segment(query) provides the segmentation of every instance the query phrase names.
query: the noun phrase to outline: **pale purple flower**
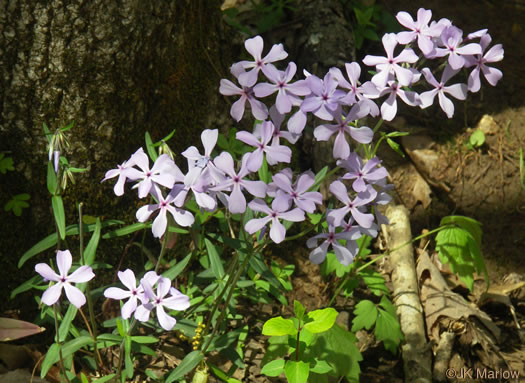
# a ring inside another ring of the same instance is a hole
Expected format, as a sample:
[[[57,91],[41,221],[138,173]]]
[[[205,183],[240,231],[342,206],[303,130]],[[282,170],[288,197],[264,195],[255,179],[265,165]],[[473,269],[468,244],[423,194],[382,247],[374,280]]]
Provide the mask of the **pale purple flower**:
[[[480,75],[480,71],[482,72],[485,78],[489,83],[490,85],[495,86],[502,77],[502,72],[498,69],[485,65],[488,63],[500,62],[504,56],[504,51],[501,44],[494,45],[484,54],[483,54],[490,44],[492,39],[489,34],[483,34],[480,39],[480,45],[482,49],[482,53],[480,55],[470,56],[465,56],[466,63],[464,67],[470,67],[475,66],[468,78],[468,90],[472,92],[478,92],[481,86]]]
[[[359,225],[369,229],[372,225],[374,220],[374,216],[368,213],[364,213],[358,209],[361,207],[365,207],[376,198],[377,193],[372,186],[368,185],[366,191],[358,193],[356,197],[352,200],[350,198],[346,186],[340,181],[337,180],[332,182],[329,188],[330,192],[335,195],[337,199],[345,204],[345,206],[341,208],[330,210],[327,215],[327,222],[336,226],[340,226],[346,216],[349,212]]]
[[[351,187],[357,192],[365,192],[367,187],[367,182],[372,184],[377,183],[377,181],[385,179],[388,175],[387,170],[383,167],[377,167],[382,162],[376,157],[368,160],[364,166],[361,157],[355,153],[351,153],[346,159],[337,161],[337,165],[347,170],[347,172],[341,179],[355,179]]]
[[[319,264],[324,261],[330,245],[332,246],[337,259],[342,265],[347,266],[352,263],[357,253],[357,248],[355,248],[353,252],[348,248],[340,244],[338,240],[345,240],[349,242],[353,240],[355,236],[352,232],[344,231],[336,233],[336,228],[334,225],[328,224],[328,233],[324,233],[318,234],[307,240],[307,244],[308,248],[315,248],[310,253],[309,258],[312,263]],[[319,239],[326,239],[318,247],[317,244]]]
[[[55,173],[58,173],[59,165],[60,156],[60,152],[59,150],[55,150],[53,154],[54,154],[54,169]]]
[[[128,269],[127,270],[118,272],[118,278],[128,290],[124,290],[116,287],[110,287],[104,291],[104,296],[107,298],[118,300],[128,299],[126,303],[122,306],[121,313],[123,319],[129,319],[136,309],[138,304],[139,299],[143,302],[147,301],[144,295],[144,290],[142,285],[137,286],[135,275],[132,270]]]
[[[441,81],[438,83],[429,68],[424,68],[422,72],[427,82],[434,87],[434,89],[420,94],[421,108],[426,108],[433,104],[436,94],[438,95],[439,103],[443,111],[447,114],[448,118],[452,118],[454,111],[454,106],[451,100],[444,95],[449,94],[455,98],[461,100],[465,100],[467,95],[467,84],[454,84],[449,86],[445,86],[445,83],[459,71],[451,68],[451,66],[447,65],[444,70],[442,76]]]
[[[164,186],[170,189],[174,186],[175,182],[179,181],[177,178],[182,176],[182,174],[171,158],[166,154],[159,156],[150,170],[149,165],[149,159],[141,147],[138,151],[131,156],[131,161],[143,171],[139,171],[134,168],[130,168],[126,173],[127,178],[134,180],[141,180],[132,188],[138,188],[138,194],[139,198],[143,198],[147,196],[150,191],[155,184]]]
[[[150,313],[155,307],[157,318],[161,327],[167,331],[169,331],[176,325],[176,319],[168,315],[165,310],[165,307],[171,310],[181,311],[187,309],[190,305],[189,297],[183,294],[171,286],[171,282],[168,278],[160,277],[158,281],[157,290],[155,294],[151,282],[145,279],[140,282],[143,287],[145,296],[149,299],[149,302],[138,307],[135,312],[135,318],[140,321],[144,322],[149,320]],[[171,294],[167,296],[169,292]]]
[[[359,86],[359,79],[361,72],[361,68],[358,63],[354,62],[351,63],[346,63],[345,66],[349,81],[345,79],[340,69],[335,67],[330,69],[330,71],[337,80],[340,87],[348,90],[346,96],[340,99],[340,102],[348,105],[352,105],[356,103],[363,104],[368,107],[372,116],[375,117],[379,115],[379,109],[376,103],[371,100],[379,97],[379,90],[370,80]]]
[[[261,127],[258,131],[259,137],[247,131],[241,131],[236,133],[236,138],[245,143],[256,148],[256,151],[250,153],[249,159],[247,165],[249,170],[252,172],[258,171],[263,162],[263,153],[266,153],[266,158],[269,165],[274,165],[280,162],[290,163],[292,153],[289,147],[282,145],[270,145],[270,141],[273,138],[274,126],[271,121],[264,121]]]
[[[286,233],[286,229],[279,219],[295,222],[299,222],[305,219],[304,211],[298,208],[288,211],[288,203],[283,200],[274,199],[272,203],[272,208],[268,207],[264,201],[260,199],[255,199],[248,204],[251,210],[264,213],[268,216],[261,218],[256,218],[252,219],[245,224],[245,229],[250,235],[260,230],[270,222],[271,226],[269,235],[273,242],[280,243],[285,239]]]
[[[271,64],[266,65],[265,70],[265,76],[273,83],[260,83],[254,86],[254,92],[256,97],[265,97],[278,91],[275,106],[280,113],[285,114],[290,112],[293,104],[300,102],[299,96],[304,96],[310,94],[310,89],[306,83],[306,80],[300,80],[294,83],[290,83],[290,82],[295,74],[297,68],[295,63],[290,62],[285,71],[279,71]]]
[[[243,213],[246,209],[246,200],[241,190],[245,189],[251,194],[257,197],[265,197],[267,185],[261,181],[253,181],[244,179],[250,172],[248,164],[250,153],[246,153],[242,159],[241,168],[238,173],[235,171],[233,158],[229,152],[224,152],[217,156],[214,161],[216,167],[227,175],[226,179],[210,189],[216,191],[232,190],[228,198],[228,208],[231,213]]]
[[[401,44],[408,44],[417,38],[418,47],[426,57],[427,56],[434,52],[435,44],[432,39],[440,36],[442,29],[440,25],[435,24],[429,27],[429,23],[432,16],[432,12],[421,7],[417,12],[417,19],[415,22],[411,15],[406,12],[400,12],[395,16],[399,23],[409,29],[411,31],[403,31],[398,33],[396,37],[398,42]]]
[[[288,131],[296,135],[301,135],[303,131],[307,121],[307,117],[305,112],[299,108],[288,120],[287,125]]]
[[[181,226],[187,227],[192,225],[194,221],[194,217],[192,213],[171,205],[180,191],[181,185],[175,185],[175,186],[165,199],[161,190],[155,186],[152,190],[152,195],[157,199],[158,203],[143,206],[137,210],[136,215],[139,222],[146,222],[154,211],[160,210],[152,225],[152,230],[154,237],[158,238],[162,236],[166,230],[168,221],[167,212],[171,214],[177,224]]]
[[[350,153],[350,146],[346,140],[345,133],[350,135],[354,140],[360,143],[367,144],[371,142],[373,137],[373,131],[367,127],[360,127],[360,128],[349,126],[349,124],[355,120],[359,120],[369,114],[369,110],[366,104],[358,104],[353,105],[348,116],[344,116],[340,106],[333,113],[335,120],[338,124],[323,124],[316,127],[314,131],[315,138],[319,141],[328,141],[333,134],[337,133],[334,143],[333,152],[333,158],[346,158]]]
[[[351,233],[351,239],[356,240],[360,238],[364,234],[369,236],[373,238],[377,237],[378,233],[378,225],[375,223],[372,224],[370,228],[365,228],[357,224],[354,224],[355,220],[351,216],[347,222],[342,222],[341,228],[345,232]]]
[[[124,195],[124,186],[128,175],[130,175],[130,170],[134,164],[131,160],[125,161],[121,165],[117,165],[117,169],[112,169],[106,172],[105,176],[101,182],[103,182],[107,180],[118,176],[117,182],[114,186],[114,191],[115,195],[120,196]],[[138,177],[138,171],[134,168],[131,173]]]
[[[443,29],[440,38],[444,48],[437,47],[433,57],[443,57],[448,55],[448,62],[452,69],[457,70],[461,69],[465,64],[465,60],[464,55],[482,55],[482,50],[480,44],[473,43],[462,45],[463,41],[462,37],[463,33],[460,29],[451,25]]]
[[[322,119],[330,121],[333,120],[333,116],[332,112],[337,109],[340,99],[345,96],[345,92],[336,88],[338,83],[336,78],[328,71],[323,80],[314,75],[309,75],[306,80],[308,85],[311,89],[312,93],[304,99],[300,107],[303,112],[311,112],[316,116]]]
[[[275,199],[280,199],[286,202],[290,208],[292,201],[293,201],[297,207],[306,212],[313,213],[316,209],[315,204],[322,204],[323,201],[322,194],[318,192],[307,192],[315,183],[315,177],[312,171],[308,171],[299,175],[295,184],[293,186],[290,178],[287,173],[278,173],[272,176],[274,188],[277,187]]]
[[[381,96],[388,94],[388,98],[385,100],[381,106],[381,115],[383,119],[387,121],[391,121],[395,117],[397,113],[397,97],[399,96],[400,99],[408,105],[413,106],[419,106],[421,101],[418,94],[412,91],[403,90],[400,86],[396,81],[389,81],[387,87],[382,90]]]
[[[42,296],[41,302],[49,306],[55,304],[61,296],[62,290],[64,288],[67,298],[75,307],[79,308],[86,303],[86,299],[82,291],[70,283],[82,283],[87,282],[95,276],[90,266],[81,266],[75,270],[72,274],[68,275],[72,265],[72,257],[69,250],[57,250],[56,260],[59,272],[59,275],[48,265],[44,263],[35,264],[35,271],[41,275],[45,280],[57,282],[47,289]]]
[[[221,79],[219,91],[222,95],[228,96],[239,95],[240,99],[234,102],[230,110],[230,114],[237,122],[241,120],[244,114],[246,100],[250,103],[252,113],[255,118],[259,120],[265,120],[269,112],[265,104],[255,98],[253,91],[253,87],[242,85],[242,89],[227,79]],[[240,75],[239,71],[242,71],[242,65],[237,65],[232,67],[232,72],[236,77]]]
[[[195,146],[191,146],[181,153],[188,161],[188,172],[185,177],[185,183],[192,184],[196,178],[198,178],[208,167],[208,165],[212,165],[211,154],[217,142],[218,136],[218,129],[210,130],[212,129],[206,129],[201,134],[201,139],[204,149],[204,154],[201,154]]]
[[[242,61],[238,63],[244,69],[251,69],[250,71],[238,74],[239,83],[244,86],[250,87],[254,85],[257,81],[258,74],[261,69],[266,76],[266,68],[267,64],[285,59],[289,55],[285,52],[282,44],[277,44],[273,45],[269,53],[262,59],[262,54],[264,46],[264,42],[261,36],[256,36],[246,40],[244,44],[246,49],[253,57],[255,61]]]
[[[390,74],[395,74],[397,80],[401,85],[406,86],[411,84],[414,76],[413,72],[407,68],[402,67],[400,64],[407,63],[414,63],[419,59],[412,49],[404,49],[398,56],[394,57],[394,50],[398,42],[394,33],[390,33],[383,36],[382,41],[387,56],[385,57],[366,55],[362,62],[366,65],[376,67],[377,73],[372,78],[372,82],[380,88],[384,87],[387,83]]]
[[[278,111],[274,104],[270,109],[270,119],[274,127],[272,135],[271,146],[279,146],[281,138],[285,139],[292,144],[295,144],[301,135],[290,132],[291,131],[281,130],[282,121],[284,121],[285,115],[278,112]],[[256,125],[254,129],[253,134],[257,137],[261,137],[262,123]]]

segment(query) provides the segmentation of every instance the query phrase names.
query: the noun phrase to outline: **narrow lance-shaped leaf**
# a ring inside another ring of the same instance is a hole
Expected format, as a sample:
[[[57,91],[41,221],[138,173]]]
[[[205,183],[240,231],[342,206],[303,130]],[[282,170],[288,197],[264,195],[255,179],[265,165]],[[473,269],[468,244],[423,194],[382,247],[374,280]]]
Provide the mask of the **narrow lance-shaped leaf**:
[[[60,237],[63,241],[66,237],[65,214],[62,197],[58,195],[54,195],[52,198],[52,206],[55,219],[58,229]]]

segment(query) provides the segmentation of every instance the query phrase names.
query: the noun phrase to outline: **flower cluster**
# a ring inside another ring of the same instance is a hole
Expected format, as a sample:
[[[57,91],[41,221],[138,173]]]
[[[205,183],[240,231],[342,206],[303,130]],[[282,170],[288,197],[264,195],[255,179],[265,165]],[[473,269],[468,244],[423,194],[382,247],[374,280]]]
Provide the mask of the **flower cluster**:
[[[141,206],[136,215],[141,223],[158,211],[151,228],[155,237],[160,237],[166,232],[168,211],[179,226],[192,226],[194,215],[183,208],[192,195],[201,210],[214,211],[221,203],[232,213],[244,213],[248,207],[257,215],[245,224],[244,229],[251,234],[269,232],[270,239],[277,244],[286,238],[286,229],[282,221],[301,222],[323,204],[322,194],[309,189],[315,184],[314,174],[310,171],[295,176],[288,167],[276,172],[268,184],[252,176],[265,162],[271,166],[291,163],[291,147],[302,134],[310,114],[321,120],[314,128],[314,137],[319,141],[327,141],[334,136],[333,154],[338,166],[346,172],[330,185],[329,190],[338,202],[325,214],[328,232],[314,236],[306,244],[313,249],[309,258],[318,264],[323,261],[328,248],[331,244],[340,262],[346,265],[352,262],[358,249],[355,241],[364,233],[375,237],[379,224],[388,222],[378,211],[378,205],[389,203],[387,173],[378,158],[361,158],[356,147],[372,143],[373,130],[358,124],[359,120],[369,116],[391,120],[397,115],[397,98],[409,105],[424,108],[431,106],[437,94],[441,107],[450,118],[455,108],[447,94],[462,101],[468,91],[479,91],[480,73],[484,74],[489,84],[495,85],[501,77],[501,72],[486,65],[503,59],[503,48],[498,44],[486,51],[491,40],[486,30],[475,32],[463,39],[461,31],[448,20],[431,21],[432,11],[419,9],[416,22],[407,12],[399,12],[397,19],[408,31],[385,35],[382,40],[386,56],[365,56],[363,64],[375,67],[375,75],[368,81],[360,82],[361,66],[355,62],[345,64],[345,75],[339,68],[332,68],[321,78],[304,70],[305,78],[294,80],[298,67],[291,61],[281,71],[276,65],[288,56],[281,44],[273,45],[264,57],[264,40],[259,36],[245,40],[245,49],[254,58],[233,64],[230,70],[238,84],[226,79],[221,79],[219,92],[226,96],[238,96],[229,113],[237,121],[242,120],[248,103],[252,116],[259,121],[252,132],[244,131],[237,132],[236,139],[254,148],[245,154],[237,167],[231,153],[225,151],[214,156],[218,130],[203,130],[201,137],[204,155],[193,145],[181,154],[187,159],[187,171],[185,175],[168,155],[159,156],[151,168],[146,154],[140,149],[116,169],[107,172],[104,180],[119,176],[114,189],[117,195],[123,195],[125,182],[133,182],[140,199],[150,195],[156,203]],[[429,67],[418,70],[417,65],[423,56],[427,62],[435,60],[443,62],[441,80],[437,81]],[[474,67],[466,84],[444,85],[463,67]],[[414,87],[427,84],[433,89],[417,93]],[[259,99],[273,96],[270,108]],[[318,240],[325,238],[324,242],[317,247]],[[380,108],[375,99],[382,99]]]

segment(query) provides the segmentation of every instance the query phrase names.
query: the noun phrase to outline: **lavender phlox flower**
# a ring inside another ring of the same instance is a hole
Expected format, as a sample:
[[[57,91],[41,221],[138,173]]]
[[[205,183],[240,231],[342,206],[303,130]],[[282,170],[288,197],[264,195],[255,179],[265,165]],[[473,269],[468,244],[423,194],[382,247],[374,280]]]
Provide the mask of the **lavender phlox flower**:
[[[118,278],[128,290],[115,287],[110,287],[104,291],[104,296],[107,298],[118,300],[128,299],[126,303],[122,306],[121,313],[123,319],[129,319],[136,309],[139,300],[144,303],[148,300],[144,295],[144,290],[141,284],[137,285],[135,275],[132,270],[128,269],[127,270],[118,272]]]
[[[411,85],[413,78],[413,72],[408,69],[401,66],[400,64],[407,63],[414,63],[418,61],[418,57],[412,49],[407,48],[402,51],[398,56],[394,57],[394,50],[398,42],[394,33],[390,33],[383,36],[382,41],[387,56],[385,57],[368,55],[362,60],[365,65],[376,67],[377,72],[372,78],[373,83],[380,88],[384,87],[386,85],[389,78],[389,74],[395,74],[397,80],[401,85],[406,86]]]
[[[334,117],[337,124],[323,124],[316,127],[314,131],[315,138],[319,141],[328,141],[333,134],[337,133],[334,143],[333,152],[333,158],[346,158],[350,153],[350,147],[345,137],[345,133],[349,134],[354,140],[360,143],[367,144],[371,142],[373,137],[373,131],[367,127],[353,127],[348,125],[353,121],[358,120],[368,115],[369,110],[366,104],[358,104],[353,105],[347,117],[345,117],[340,106],[333,112]]]
[[[265,197],[267,185],[261,181],[253,181],[244,179],[250,172],[248,164],[250,153],[247,153],[243,156],[239,172],[235,171],[233,158],[228,152],[224,152],[217,156],[214,161],[216,167],[227,175],[227,178],[222,182],[209,189],[216,191],[220,191],[231,190],[231,192],[227,199],[228,199],[228,204],[227,206],[230,212],[235,213],[243,213],[246,209],[246,200],[242,192],[244,188],[251,194],[257,197]]]
[[[451,68],[451,66],[447,65],[444,70],[440,82],[436,80],[429,68],[424,68],[422,72],[427,82],[434,87],[434,89],[420,94],[421,108],[426,108],[431,105],[432,105],[436,94],[438,95],[439,103],[443,111],[447,114],[448,118],[452,118],[454,111],[454,106],[451,100],[444,95],[449,94],[455,98],[461,100],[465,100],[467,95],[467,84],[454,84],[449,86],[445,86],[445,83],[459,71]]]
[[[304,211],[312,214],[316,208],[315,204],[322,204],[323,200],[322,194],[318,192],[311,192],[307,191],[315,184],[315,174],[311,171],[307,171],[298,176],[296,183],[292,185],[291,179],[286,174],[280,173],[273,175],[273,184],[278,187],[275,199],[285,200],[290,208],[292,201],[299,208]],[[285,202],[279,202],[279,206],[283,204]]]
[[[337,165],[347,170],[347,172],[343,175],[342,179],[355,179],[351,187],[357,192],[361,192],[365,191],[368,183],[374,184],[388,176],[387,170],[383,167],[377,167],[382,162],[376,157],[369,160],[363,165],[363,160],[357,153],[351,153],[348,157],[343,160],[337,161]]]
[[[386,180],[382,180],[384,181],[377,183],[380,187],[379,192],[378,190],[377,196],[371,204],[374,208],[374,212],[376,220],[379,225],[389,225],[389,219],[381,213],[377,205],[385,205],[391,202],[392,198],[388,193],[388,191],[393,189],[394,185],[390,184],[386,184]]]
[[[502,72],[498,69],[485,65],[488,63],[500,62],[504,56],[504,51],[501,44],[497,44],[492,47],[484,54],[483,54],[492,41],[490,34],[483,34],[480,39],[480,45],[482,49],[482,53],[480,55],[470,56],[465,56],[466,63],[465,67],[475,66],[468,78],[468,91],[475,92],[479,91],[481,85],[480,76],[480,70],[490,85],[495,86],[502,77]]]
[[[331,244],[337,259],[342,265],[347,266],[352,263],[357,252],[352,252],[346,247],[340,244],[338,240],[346,240],[347,242],[352,240],[353,234],[350,232],[340,231],[342,232],[335,232],[336,228],[334,225],[328,224],[328,232],[318,234],[307,240],[307,244],[308,248],[315,248],[310,253],[309,258],[312,263],[319,264],[323,262],[326,258],[327,252]],[[325,240],[317,247],[318,240],[323,239]]]
[[[75,270],[72,274],[68,275],[72,265],[72,257],[69,250],[57,250],[56,260],[59,272],[58,274],[48,265],[44,263],[39,263],[35,265],[35,271],[41,275],[46,280],[56,282],[43,293],[41,302],[49,306],[56,303],[60,297],[63,289],[64,289],[68,300],[76,307],[79,308],[86,303],[86,299],[82,291],[70,283],[82,283],[87,282],[95,276],[90,266],[81,266]]]
[[[405,90],[401,88],[400,84],[395,81],[390,80],[387,85],[388,86],[381,91],[381,96],[389,95],[387,99],[383,103],[381,106],[381,115],[383,119],[387,121],[391,121],[395,117],[397,113],[397,97],[399,96],[400,99],[408,105],[413,106],[419,106],[421,101],[418,94],[412,91]]]
[[[441,43],[445,48],[437,47],[433,56],[434,57],[443,57],[448,55],[448,62],[452,69],[457,70],[461,69],[465,64],[465,60],[464,55],[471,55],[482,54],[482,49],[480,45],[475,43],[470,43],[462,46],[463,41],[462,37],[463,33],[460,29],[451,25],[443,29],[440,37]]]
[[[330,210],[327,215],[327,222],[336,226],[340,226],[346,216],[349,212],[359,225],[369,229],[372,225],[374,220],[374,216],[368,213],[364,213],[358,209],[364,207],[365,207],[373,201],[376,197],[377,193],[373,187],[369,185],[367,185],[366,191],[358,193],[356,197],[352,200],[350,198],[346,186],[340,181],[337,180],[332,182],[329,188],[330,192],[335,195],[337,199],[345,204],[345,206],[341,208]]]
[[[210,130],[212,129],[206,129],[201,134],[201,139],[204,149],[204,154],[201,154],[195,146],[191,146],[181,153],[188,161],[188,172],[185,177],[184,184],[193,184],[195,179],[199,177],[201,173],[205,171],[208,167],[212,165],[211,154],[217,142],[218,136],[218,129]]]
[[[379,97],[379,90],[370,80],[359,86],[359,79],[361,72],[361,68],[359,64],[355,62],[350,63],[346,63],[345,66],[349,81],[345,79],[340,69],[334,67],[329,70],[337,80],[340,87],[348,90],[346,96],[340,99],[339,102],[348,105],[352,105],[356,103],[364,104],[369,108],[371,116],[376,117],[379,113],[379,109],[376,103],[371,100]]]
[[[250,104],[252,113],[255,118],[259,120],[265,120],[268,114],[268,110],[265,104],[255,98],[253,91],[253,87],[241,85],[242,89],[229,80],[221,78],[219,91],[222,95],[229,96],[237,95],[241,98],[235,102],[234,102],[230,110],[230,114],[237,122],[241,120],[244,114],[246,100]],[[242,66],[237,65],[232,67],[232,71],[234,75],[240,75],[237,71],[242,70]]]
[[[299,96],[304,96],[310,94],[310,89],[306,83],[306,80],[300,80],[290,84],[290,82],[295,74],[297,68],[295,63],[290,62],[285,71],[279,71],[271,64],[266,65],[265,70],[265,75],[271,83],[260,83],[254,86],[254,92],[256,97],[266,97],[278,91],[275,105],[280,113],[285,114],[290,112],[293,104],[299,100]]]
[[[264,121],[261,127],[258,131],[259,137],[247,131],[241,131],[236,133],[236,138],[245,143],[256,148],[252,153],[251,151],[248,162],[248,169],[252,172],[258,171],[262,165],[263,159],[263,154],[266,153],[266,158],[269,165],[274,165],[280,162],[290,163],[292,153],[289,147],[282,145],[270,145],[270,141],[273,138],[274,126],[271,121]]]
[[[263,58],[261,58],[264,46],[264,42],[261,36],[257,36],[246,40],[244,44],[246,49],[253,57],[255,61],[243,61],[239,62],[243,69],[251,69],[250,71],[239,74],[238,78],[241,85],[249,87],[253,86],[257,81],[258,74],[261,69],[268,78],[266,71],[267,64],[285,59],[289,55],[285,52],[282,44],[277,44],[273,45],[269,53]]]
[[[174,186],[175,182],[182,181],[183,174],[170,157],[166,154],[159,156],[150,170],[149,165],[149,159],[145,152],[141,148],[131,156],[131,161],[142,170],[140,171],[134,168],[126,171],[126,177],[132,180],[141,180],[132,187],[134,188],[138,188],[138,194],[139,198],[143,198],[147,196],[150,191],[155,184],[163,186],[170,189]]]
[[[156,315],[160,325],[164,330],[169,331],[176,325],[176,319],[170,316],[166,313],[165,308],[172,310],[181,311],[187,309],[190,305],[189,297],[183,294],[171,286],[171,282],[168,278],[160,277],[157,286],[156,292],[154,292],[152,285],[148,280],[142,280],[141,283],[144,289],[144,294],[150,301],[138,307],[135,312],[135,318],[138,320],[143,322],[149,320],[150,313],[154,308],[156,311]]]
[[[269,115],[270,113],[270,119],[274,127],[271,144],[273,146],[280,146],[280,139],[283,138],[292,144],[295,144],[301,135],[284,130],[281,130],[281,126],[283,121],[284,121],[285,115],[280,113],[274,105],[270,108]],[[262,124],[257,124],[254,130],[253,134],[257,137],[261,137]]]
[[[167,216],[167,211],[171,214],[177,224],[181,226],[187,227],[192,225],[194,221],[194,217],[192,213],[174,206],[172,204],[183,186],[177,184],[166,197],[164,197],[161,190],[156,186],[153,187],[151,193],[159,203],[142,206],[142,207],[137,210],[136,217],[140,223],[147,221],[153,212],[160,210],[152,225],[153,236],[158,238],[162,236],[166,230],[168,221]]]
[[[300,108],[288,119],[287,125],[288,131],[296,135],[301,135],[303,131],[307,121],[307,116],[305,112]]]
[[[356,240],[360,238],[364,234],[369,236],[373,238],[377,237],[378,233],[378,225],[375,223],[372,224],[370,228],[365,228],[357,224],[354,224],[355,220],[351,216],[347,222],[342,222],[341,229],[342,227],[342,231],[351,233],[350,240]]]
[[[411,15],[406,12],[400,12],[395,16],[399,23],[411,31],[404,31],[400,32],[396,35],[397,41],[401,44],[408,44],[417,38],[417,43],[419,48],[425,56],[427,56],[433,53],[435,46],[433,39],[440,36],[442,29],[440,25],[435,24],[431,26],[428,25],[432,16],[432,12],[421,7],[417,12],[417,19],[415,22]]]
[[[287,211],[289,207],[287,201],[276,199],[272,202],[272,208],[268,207],[262,199],[255,199],[248,204],[251,210],[264,213],[268,216],[261,218],[256,218],[252,219],[245,224],[245,229],[250,235],[260,230],[270,222],[271,226],[269,235],[273,242],[280,243],[285,239],[286,233],[286,229],[279,219],[295,222],[299,222],[305,219],[304,211],[298,208]]]
[[[488,30],[489,29],[482,29],[468,34],[466,38],[465,37],[465,41],[474,39],[479,38],[487,34]]]
[[[277,193],[278,190],[280,190],[279,186],[272,180],[268,185],[266,193],[268,196],[275,197]],[[276,173],[281,175],[281,177],[285,177],[290,181],[286,183],[291,184],[293,179],[293,173],[291,169],[289,168],[284,168],[278,173]],[[272,178],[273,180],[273,175]]]
[[[322,119],[330,121],[333,120],[333,116],[332,112],[337,109],[339,100],[346,95],[344,91],[337,89],[338,83],[336,79],[329,71],[322,80],[318,77],[314,75],[309,75],[306,80],[308,85],[313,92],[303,100],[300,107],[303,112],[313,112],[314,115]]]
[[[118,196],[122,196],[124,193],[124,186],[128,175],[132,176],[132,180],[138,179],[139,175],[138,170],[132,168],[135,163],[130,159],[117,166],[117,169],[112,169],[106,172],[104,177],[101,182],[103,182],[107,180],[118,176],[117,182],[114,186],[114,193]],[[141,147],[138,151],[143,150]]]

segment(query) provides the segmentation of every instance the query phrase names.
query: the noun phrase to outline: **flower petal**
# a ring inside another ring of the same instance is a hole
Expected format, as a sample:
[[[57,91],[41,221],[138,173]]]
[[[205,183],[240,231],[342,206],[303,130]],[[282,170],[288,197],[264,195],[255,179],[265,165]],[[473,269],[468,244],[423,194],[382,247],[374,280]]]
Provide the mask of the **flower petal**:
[[[60,276],[64,277],[67,276],[72,264],[72,258],[71,254],[69,250],[65,250],[65,251],[58,250],[56,256],[58,269],[59,269]]]
[[[63,285],[62,283],[57,283],[46,290],[42,296],[41,301],[45,304],[49,306],[50,306],[57,302],[60,297]]]
[[[78,288],[73,286],[68,283],[65,283],[64,286],[65,291],[68,299],[75,307],[79,308],[86,303],[86,299],[84,295]]]

